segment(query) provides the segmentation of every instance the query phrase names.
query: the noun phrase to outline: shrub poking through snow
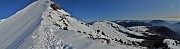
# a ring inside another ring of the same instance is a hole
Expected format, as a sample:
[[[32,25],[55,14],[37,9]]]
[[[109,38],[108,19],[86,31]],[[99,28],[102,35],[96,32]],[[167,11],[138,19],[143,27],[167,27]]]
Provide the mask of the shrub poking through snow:
[[[51,17],[49,18],[54,19],[50,16],[52,15],[48,15],[48,17]]]
[[[78,30],[77,32],[81,33],[82,32]]]
[[[55,4],[51,4],[50,7],[57,11],[59,9],[60,10],[61,9],[59,5],[58,7],[58,5],[54,3]]]
[[[85,34],[86,34],[86,32],[82,32]]]
[[[100,32],[100,30],[97,30],[97,32]]]
[[[62,27],[60,25],[55,22],[53,24],[58,27]]]
[[[68,28],[66,27],[64,27],[63,30],[68,30]]]

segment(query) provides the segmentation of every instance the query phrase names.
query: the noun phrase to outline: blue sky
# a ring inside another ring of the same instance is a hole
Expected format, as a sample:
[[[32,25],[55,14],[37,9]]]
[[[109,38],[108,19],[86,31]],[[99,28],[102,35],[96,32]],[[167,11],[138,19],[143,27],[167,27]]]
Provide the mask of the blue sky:
[[[109,20],[126,19],[137,19],[154,18],[180,18],[180,0],[51,0],[53,1],[60,5],[60,6],[76,18],[82,21],[86,21],[103,20]],[[0,19],[6,18],[12,15],[16,12],[20,10],[30,4],[36,0],[1,0],[0,3],[1,8],[0,9]]]

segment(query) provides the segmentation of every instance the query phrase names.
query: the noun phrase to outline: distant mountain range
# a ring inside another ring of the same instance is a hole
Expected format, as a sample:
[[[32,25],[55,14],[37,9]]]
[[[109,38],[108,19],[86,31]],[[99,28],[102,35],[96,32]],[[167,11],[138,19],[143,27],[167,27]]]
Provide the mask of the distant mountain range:
[[[118,20],[114,21],[111,22],[114,22],[119,25],[126,27],[137,26],[163,26],[167,27],[176,32],[180,33],[179,29],[180,31],[180,26],[179,28],[180,24],[180,21],[176,21],[162,20]]]

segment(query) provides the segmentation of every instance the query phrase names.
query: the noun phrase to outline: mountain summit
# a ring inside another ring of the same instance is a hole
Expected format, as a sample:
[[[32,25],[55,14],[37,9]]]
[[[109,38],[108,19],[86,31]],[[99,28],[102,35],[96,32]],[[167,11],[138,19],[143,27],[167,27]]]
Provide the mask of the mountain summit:
[[[63,10],[60,6],[53,2],[49,0],[38,0],[25,8],[19,11],[14,15],[8,18],[0,24],[0,48],[3,49],[156,49],[158,48],[167,49],[171,48],[176,49],[180,48],[180,38],[179,38],[175,36],[179,36],[177,33],[165,27],[159,26],[136,26],[126,27],[122,26],[110,21],[96,21],[89,23],[84,23],[74,18],[68,13]]]

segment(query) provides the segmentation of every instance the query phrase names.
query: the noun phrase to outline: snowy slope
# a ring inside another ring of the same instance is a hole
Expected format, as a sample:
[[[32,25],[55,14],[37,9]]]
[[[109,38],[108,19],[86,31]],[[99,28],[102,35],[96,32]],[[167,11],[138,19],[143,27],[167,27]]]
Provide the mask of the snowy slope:
[[[175,49],[180,48],[179,43],[179,41],[173,38],[173,37],[165,39],[166,35],[161,37],[158,37],[162,35],[157,33],[155,34],[154,32],[159,32],[157,31],[151,32],[147,32],[154,26],[150,27],[145,26],[131,27],[124,27],[117,24],[113,22],[107,21],[97,21],[89,23],[84,23],[72,17],[69,13],[65,12],[62,8],[53,2],[48,0],[38,0],[25,8],[14,15],[10,17],[5,21],[0,24],[0,48],[3,49],[52,49],[144,49],[151,48],[149,49],[160,48],[165,48],[169,47]],[[154,40],[152,39],[157,38],[162,39],[162,41],[158,40]],[[157,42],[164,45],[159,46],[159,45],[155,43]],[[151,34],[152,35],[158,36],[152,38]],[[173,43],[177,45],[173,45],[170,43]],[[166,43],[166,44],[162,44],[164,43]]]
[[[14,47],[15,47],[19,46],[24,38],[25,37],[35,29],[39,26],[41,20],[42,20],[41,16],[43,11],[48,8],[49,3],[45,3],[45,0],[44,2],[40,1],[37,1],[33,3],[22,10],[17,12],[16,14],[8,18],[7,19],[7,20],[1,23],[0,26],[0,40],[1,38],[0,43],[0,48],[5,49],[3,48],[11,47],[9,48]]]
[[[64,48],[64,46],[69,46],[66,48],[70,48],[85,49],[106,49],[115,48],[113,49],[122,48],[126,48],[127,46],[125,45],[121,47],[117,45],[115,46],[107,45],[110,44],[108,40],[112,40],[113,36],[114,34],[117,38],[119,36],[115,34],[117,33],[111,32],[109,33],[115,33],[112,35],[109,34],[109,37],[107,37],[103,35],[102,34],[97,32],[98,28],[95,26],[100,24],[90,25],[88,26],[84,23],[75,19],[76,18],[69,17],[71,16],[62,9],[60,10],[54,10],[50,7],[49,6],[42,14],[43,21],[42,19],[40,26],[29,36],[28,36],[19,48],[31,48],[36,49],[41,48],[45,49],[46,48],[52,48],[50,49],[57,48]],[[116,44],[114,40],[114,42],[112,41],[112,45]],[[97,38],[94,42],[92,38]],[[107,28],[112,27],[110,26],[106,28],[109,29]],[[63,31],[65,30],[70,30],[68,31]],[[92,45],[90,46],[85,46],[87,45]],[[113,30],[117,32],[119,31]],[[114,29],[113,27],[111,30]],[[127,38],[127,39],[131,40],[128,38]],[[132,48],[134,47],[129,47]],[[106,23],[105,21],[104,23]],[[124,40],[126,40],[125,38]],[[128,42],[127,40],[126,42]],[[90,36],[91,35],[93,36]]]

